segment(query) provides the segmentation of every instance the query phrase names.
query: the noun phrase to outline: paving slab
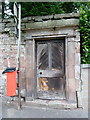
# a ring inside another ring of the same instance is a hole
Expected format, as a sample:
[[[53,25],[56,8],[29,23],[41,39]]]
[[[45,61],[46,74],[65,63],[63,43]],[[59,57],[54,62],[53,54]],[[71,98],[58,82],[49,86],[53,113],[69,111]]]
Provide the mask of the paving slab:
[[[83,108],[73,109],[69,109],[65,110],[65,109],[60,110],[62,109],[58,109],[42,106],[38,106],[32,105],[32,106],[29,104],[25,105],[27,104],[24,104],[24,101],[21,109],[18,109],[17,105],[19,105],[15,102],[5,101],[5,98],[2,103],[2,117],[5,118],[88,118],[88,111],[81,109]]]

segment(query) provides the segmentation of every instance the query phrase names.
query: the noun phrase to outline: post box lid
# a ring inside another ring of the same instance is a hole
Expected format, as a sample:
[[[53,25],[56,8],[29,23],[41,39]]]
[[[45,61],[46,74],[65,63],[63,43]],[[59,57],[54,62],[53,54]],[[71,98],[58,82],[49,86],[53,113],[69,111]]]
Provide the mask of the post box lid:
[[[9,72],[14,72],[16,69],[16,67],[11,68],[7,67],[2,73],[3,74]]]

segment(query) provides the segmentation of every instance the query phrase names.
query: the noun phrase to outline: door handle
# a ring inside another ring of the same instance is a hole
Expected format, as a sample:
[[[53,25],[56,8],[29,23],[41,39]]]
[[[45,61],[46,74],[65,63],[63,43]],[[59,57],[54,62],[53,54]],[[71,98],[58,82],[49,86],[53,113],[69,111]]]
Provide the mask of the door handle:
[[[42,73],[43,72],[40,72],[40,76]]]

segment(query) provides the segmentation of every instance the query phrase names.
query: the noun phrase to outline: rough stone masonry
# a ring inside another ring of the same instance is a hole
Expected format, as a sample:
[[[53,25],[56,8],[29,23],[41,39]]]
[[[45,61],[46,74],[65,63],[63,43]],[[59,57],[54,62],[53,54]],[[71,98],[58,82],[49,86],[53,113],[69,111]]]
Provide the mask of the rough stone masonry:
[[[84,103],[82,103],[84,96],[83,98],[82,94],[85,96],[84,89],[82,89],[85,83],[85,87],[86,91],[85,92],[88,90],[87,83],[88,80],[84,81],[86,80],[82,78],[80,78],[81,74],[80,54],[80,33],[79,33],[77,24],[79,24],[79,19],[78,21],[79,14],[72,13],[70,14],[63,14],[44,16],[37,16],[27,17],[22,19],[22,36],[21,49],[20,62],[20,66],[21,86],[22,90],[29,89],[29,87],[28,87],[30,82],[29,78],[31,73],[30,72],[30,68],[28,67],[32,66],[32,61],[30,61],[34,59],[32,57],[33,53],[29,50],[30,46],[33,50],[32,45],[32,39],[34,39],[36,35],[36,37],[41,37],[46,35],[47,36],[48,35],[49,37],[54,34],[54,35],[58,35],[67,33],[69,34],[67,39],[69,48],[68,49],[68,54],[67,59],[69,55],[69,59],[70,58],[66,65],[68,66],[67,70],[71,71],[68,75],[69,78],[70,76],[69,82],[72,90],[73,85],[71,84],[74,84],[76,85],[74,89],[78,91],[78,101],[79,107],[87,108]],[[15,34],[15,28],[16,24],[14,23],[14,19],[1,19],[1,16],[0,18],[0,60],[0,95],[5,95],[6,81],[6,74],[2,75],[2,71],[6,69],[6,67],[10,66],[11,67],[16,67],[17,49],[17,38]],[[75,76],[76,83],[75,81],[72,83],[71,81],[73,80],[73,76]],[[74,39],[74,35],[78,36]],[[29,55],[26,53],[28,53],[32,56],[27,56]],[[77,29],[73,29],[75,26]],[[72,54],[69,52],[72,51]],[[72,97],[72,94],[69,95]],[[1,6],[0,4],[0,8],[1,10]],[[73,74],[71,74],[72,72],[73,70]],[[30,78],[30,79],[34,79],[32,78],[34,77]],[[86,95],[86,99],[87,101],[87,97]],[[71,39],[70,37],[71,34]],[[1,11],[0,13],[1,15]],[[71,21],[72,19],[72,23]],[[73,58],[72,56],[73,54]],[[26,80],[26,84],[25,82]],[[78,81],[78,85],[77,83]]]

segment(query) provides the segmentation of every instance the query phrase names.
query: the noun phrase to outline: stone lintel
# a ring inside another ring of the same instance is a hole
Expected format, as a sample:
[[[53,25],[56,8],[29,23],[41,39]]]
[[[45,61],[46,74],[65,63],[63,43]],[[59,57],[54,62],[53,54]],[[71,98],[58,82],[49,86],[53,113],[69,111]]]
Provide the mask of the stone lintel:
[[[64,19],[60,20],[50,20],[41,22],[27,23],[26,24],[26,30],[29,29],[41,29],[54,28],[61,27],[59,28],[68,27],[72,27],[80,25],[79,24],[79,19]],[[24,28],[23,30],[25,30]]]

